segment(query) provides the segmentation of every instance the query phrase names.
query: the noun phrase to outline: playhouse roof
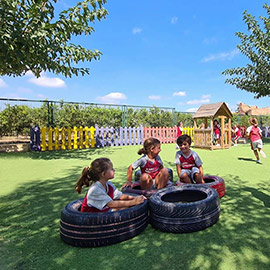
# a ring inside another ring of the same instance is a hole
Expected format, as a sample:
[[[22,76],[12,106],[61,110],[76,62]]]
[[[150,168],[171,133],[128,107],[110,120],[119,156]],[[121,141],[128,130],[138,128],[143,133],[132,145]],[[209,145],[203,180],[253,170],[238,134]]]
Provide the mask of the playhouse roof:
[[[210,118],[214,118],[220,116],[225,116],[231,118],[232,118],[233,115],[232,114],[225,102],[217,102],[219,103],[215,103],[209,104],[201,105],[193,117],[194,118],[205,118],[209,117]]]

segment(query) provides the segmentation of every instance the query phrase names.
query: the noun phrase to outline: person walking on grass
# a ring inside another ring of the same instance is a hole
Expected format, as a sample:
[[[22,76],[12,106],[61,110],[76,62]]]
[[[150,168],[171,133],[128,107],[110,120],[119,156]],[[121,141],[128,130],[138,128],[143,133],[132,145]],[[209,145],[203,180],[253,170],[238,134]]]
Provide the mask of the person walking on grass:
[[[128,167],[127,176],[127,183],[122,187],[130,187],[132,184],[132,175],[134,170],[140,167],[141,171],[140,182],[141,189],[146,190],[150,190],[148,189],[155,188],[160,189],[166,186],[169,179],[169,174],[168,169],[163,167],[163,163],[159,155],[161,149],[161,145],[159,140],[155,138],[149,138],[144,141],[143,148],[138,151],[138,155],[144,155]]]
[[[124,209],[136,205],[141,204],[146,199],[143,195],[135,197],[128,195],[122,194],[122,192],[115,188],[115,187],[109,180],[114,178],[114,171],[112,162],[107,158],[98,158],[92,162],[90,167],[86,166],[83,170],[81,175],[77,182],[76,187],[76,191],[80,194],[84,185],[90,188],[89,189],[84,198],[81,208],[81,212],[103,212],[114,211]]]
[[[257,160],[256,161],[257,163],[261,163],[257,149],[258,149],[260,153],[263,158],[266,158],[266,154],[264,152],[262,148],[263,148],[262,136],[262,132],[260,128],[258,126],[258,122],[256,118],[254,117],[249,119],[251,126],[248,127],[246,131],[247,135],[250,139],[251,145],[251,149],[252,149]]]
[[[232,128],[232,131],[234,135],[232,141],[235,147],[236,145],[237,147],[238,139],[242,138],[241,137],[241,133],[240,126],[237,122],[237,125],[236,123],[233,130]]]
[[[204,183],[203,176],[203,171],[202,164],[203,164],[198,154],[190,149],[191,143],[191,138],[190,136],[185,134],[179,137],[178,136],[177,143],[179,147],[180,149],[181,150],[176,152],[175,161],[177,173],[180,179],[180,182],[185,183],[195,183],[199,184]]]

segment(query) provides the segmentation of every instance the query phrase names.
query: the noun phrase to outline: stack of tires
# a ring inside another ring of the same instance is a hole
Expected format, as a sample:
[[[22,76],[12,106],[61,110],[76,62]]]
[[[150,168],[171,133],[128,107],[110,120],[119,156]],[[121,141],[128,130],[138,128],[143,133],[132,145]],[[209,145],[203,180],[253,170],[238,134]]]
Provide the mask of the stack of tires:
[[[148,205],[146,200],[141,204],[125,209],[113,212],[97,213],[80,212],[80,208],[82,204],[83,199],[79,199],[68,204],[61,212],[60,229],[60,235],[62,240],[69,245],[81,247],[98,247],[113,244],[127,240],[141,233],[145,229],[148,224]]]
[[[164,232],[181,233],[187,233],[202,230],[213,225],[218,221],[220,212],[219,197],[216,190],[204,185],[187,185],[175,186],[165,189],[159,191],[150,197],[149,201],[150,215],[150,222],[152,226]]]

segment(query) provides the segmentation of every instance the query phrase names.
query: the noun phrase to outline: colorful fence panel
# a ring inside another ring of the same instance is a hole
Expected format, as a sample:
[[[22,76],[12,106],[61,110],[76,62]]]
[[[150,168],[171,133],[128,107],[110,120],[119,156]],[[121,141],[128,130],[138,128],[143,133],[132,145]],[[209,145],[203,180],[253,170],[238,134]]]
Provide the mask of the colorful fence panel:
[[[150,137],[156,138],[160,140],[162,144],[163,143],[173,143],[176,141],[177,137],[177,127],[145,127],[144,130],[144,140]],[[182,134],[186,134],[190,136],[192,139],[193,140],[194,135],[194,131],[193,127],[187,127],[183,128]]]
[[[131,127],[128,128],[126,127],[115,128],[111,127],[101,127],[95,126],[95,134],[96,146],[97,148],[101,147],[112,146],[135,145],[139,145],[143,143],[143,134],[144,130],[142,126],[138,127],[139,128]]]
[[[175,143],[177,131],[175,127],[157,127],[153,128],[141,126],[137,128],[133,127],[122,127],[118,128],[110,127],[100,127],[97,126],[93,127],[73,127],[63,128],[41,127],[41,142],[40,146],[42,151],[64,150],[77,149],[94,148],[94,147],[98,148],[114,146],[141,145],[146,138],[153,137],[157,138],[163,143]],[[183,128],[183,134],[189,134],[193,139],[193,128]]]
[[[56,128],[48,127],[41,127],[41,151],[49,150],[50,151],[54,150],[79,149],[87,148],[91,147],[95,147],[95,137],[94,139],[95,127],[81,127],[77,128],[77,127],[72,128],[70,127],[66,128],[62,128],[54,127]]]

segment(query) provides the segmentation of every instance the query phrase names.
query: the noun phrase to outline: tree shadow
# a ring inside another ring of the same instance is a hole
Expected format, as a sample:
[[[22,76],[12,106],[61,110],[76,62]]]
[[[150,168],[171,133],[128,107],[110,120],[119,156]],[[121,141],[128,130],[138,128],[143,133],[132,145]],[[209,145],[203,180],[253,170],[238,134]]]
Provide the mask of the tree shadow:
[[[111,147],[105,147],[103,148],[95,148],[83,149],[79,149],[52,151],[38,152],[16,153],[0,153],[0,157],[3,158],[17,158],[26,157],[37,160],[42,160],[73,159],[83,159],[83,160],[87,159],[93,155],[100,155],[102,156],[109,155],[120,150],[122,148],[116,148],[112,149]]]
[[[268,208],[270,208],[270,196],[261,191],[260,191],[257,189],[249,187],[245,187],[247,188],[242,189],[249,192],[253,195],[252,196],[258,199],[263,202],[264,206]]]
[[[270,231],[270,213],[269,208],[270,188],[268,184],[261,183],[259,187],[251,187],[242,179],[233,175],[220,176],[226,181],[226,195],[220,200],[221,208],[220,217],[218,223],[202,231],[186,234],[176,234],[160,232],[149,225],[143,233],[127,241],[110,246],[98,248],[78,248],[67,245],[60,240],[59,231],[59,223],[61,210],[68,203],[84,195],[77,195],[74,190],[74,181],[80,168],[73,168],[66,172],[66,176],[29,183],[19,187],[9,195],[0,198],[0,220],[1,228],[0,263],[1,269],[80,269],[84,268],[95,269],[122,270],[127,269],[132,270],[142,266],[144,269],[197,270],[205,269],[209,270],[226,269],[269,269],[270,261],[270,243],[269,239]],[[122,167],[118,168],[120,179],[126,175],[126,168]],[[119,188],[121,180],[117,180],[116,184]]]

